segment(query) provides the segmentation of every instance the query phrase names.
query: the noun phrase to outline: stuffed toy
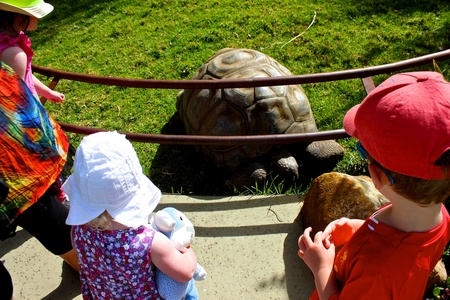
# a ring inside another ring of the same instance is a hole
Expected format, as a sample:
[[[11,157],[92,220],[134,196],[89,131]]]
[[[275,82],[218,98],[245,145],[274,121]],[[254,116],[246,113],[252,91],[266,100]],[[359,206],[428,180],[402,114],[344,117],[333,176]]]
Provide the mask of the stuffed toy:
[[[166,207],[155,214],[154,219],[151,226],[165,235],[174,242],[178,250],[182,251],[192,243],[195,237],[195,232],[194,227],[190,220],[180,211],[172,207]],[[183,283],[179,283],[157,269],[156,272],[156,284],[161,297],[167,300],[178,300],[182,299],[191,300],[196,300],[199,298],[197,289],[195,286],[194,280],[200,281],[206,278],[206,270],[199,264],[198,264],[193,278],[189,282]]]

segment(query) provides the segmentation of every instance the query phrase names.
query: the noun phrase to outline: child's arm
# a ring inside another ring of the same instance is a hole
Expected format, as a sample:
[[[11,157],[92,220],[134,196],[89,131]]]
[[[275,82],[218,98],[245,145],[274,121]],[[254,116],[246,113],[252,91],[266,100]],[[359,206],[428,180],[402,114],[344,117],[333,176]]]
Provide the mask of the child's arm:
[[[12,68],[18,76],[25,80],[26,69],[27,63],[27,56],[25,52],[20,47],[16,46],[12,46],[5,49],[2,53],[0,59]],[[37,93],[54,102],[61,102],[66,98],[63,94],[52,90],[42,83],[39,79],[32,75],[33,80]]]
[[[192,249],[189,248],[183,253],[176,249],[174,243],[161,233],[156,231],[155,234],[152,245],[151,255],[153,264],[166,275],[179,282],[186,282],[192,279],[197,266],[197,261],[196,256]]]
[[[4,62],[14,70],[16,74],[24,80],[25,79],[27,60],[27,56],[26,54],[20,47],[16,46],[12,46],[7,48],[2,52],[0,59]]]
[[[32,74],[34,84],[37,92],[40,95],[52,101],[53,102],[60,102],[64,101],[65,97],[64,94],[52,90],[44,84],[36,77]]]
[[[335,253],[335,248],[332,242],[328,248],[326,248],[323,242],[323,232],[320,231],[316,233],[314,240],[311,239],[310,234],[312,230],[309,226],[300,237],[298,243],[299,248],[298,255],[309,267],[314,275],[316,289],[320,299],[328,299],[332,296],[340,292],[334,273],[333,268]]]

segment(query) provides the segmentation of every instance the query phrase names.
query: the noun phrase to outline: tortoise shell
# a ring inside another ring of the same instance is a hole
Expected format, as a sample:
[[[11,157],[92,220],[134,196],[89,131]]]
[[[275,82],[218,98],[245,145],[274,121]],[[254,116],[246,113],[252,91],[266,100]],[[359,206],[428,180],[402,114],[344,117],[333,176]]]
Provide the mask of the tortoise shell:
[[[318,131],[309,102],[302,88],[298,85],[283,86],[239,88],[182,90],[177,97],[177,111],[184,125],[186,134],[220,136],[247,135],[282,134],[310,132]],[[272,58],[258,51],[247,49],[239,49],[227,48],[221,50],[203,64],[194,75],[192,79],[212,80],[246,78],[254,78],[280,76],[293,76],[290,71]],[[252,145],[250,146],[200,146],[196,149],[201,152],[205,159],[219,167],[223,167],[233,170],[244,162],[268,153],[275,145]]]

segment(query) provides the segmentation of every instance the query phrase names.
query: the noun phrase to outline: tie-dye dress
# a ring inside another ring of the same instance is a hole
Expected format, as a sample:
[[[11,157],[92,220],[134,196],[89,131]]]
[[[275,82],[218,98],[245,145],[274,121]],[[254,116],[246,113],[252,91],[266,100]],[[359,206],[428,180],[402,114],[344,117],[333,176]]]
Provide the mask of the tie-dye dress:
[[[1,147],[0,156],[0,179],[4,180],[9,187],[9,192],[5,201],[0,204],[0,229],[5,228],[21,213],[37,201],[58,177],[66,161],[69,144],[66,136],[60,127],[49,115],[38,99],[34,97],[26,85],[13,71],[9,66],[0,61],[0,143]]]

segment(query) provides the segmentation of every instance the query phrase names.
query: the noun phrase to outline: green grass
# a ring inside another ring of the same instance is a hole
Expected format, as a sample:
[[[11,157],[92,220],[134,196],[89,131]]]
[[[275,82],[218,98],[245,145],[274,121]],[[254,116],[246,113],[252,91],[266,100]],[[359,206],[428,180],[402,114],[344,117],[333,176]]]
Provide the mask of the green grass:
[[[446,49],[450,47],[450,2],[437,0],[423,1],[378,0],[372,1],[343,0],[339,1],[308,0],[300,1],[257,0],[251,1],[204,0],[194,1],[143,1],[127,0],[105,1],[81,0],[51,0],[55,8],[53,13],[41,20],[38,30],[29,33],[35,53],[34,64],[72,72],[118,77],[156,79],[189,79],[204,62],[221,48],[238,47],[260,50],[274,58],[296,75],[368,67],[407,59]],[[157,134],[165,130],[171,117],[176,113],[175,103],[178,90],[121,88],[62,81],[56,88],[65,94],[67,100],[62,104],[46,103],[46,108],[57,120],[82,125],[125,131]],[[138,143],[134,143],[145,171],[163,191],[187,194],[212,194],[235,193],[224,189],[225,185],[221,176],[210,176],[213,171],[198,158],[192,148]],[[334,82],[303,85],[312,107],[319,130],[337,129],[342,127],[342,119],[348,109],[363,99],[365,92],[359,79]],[[349,151],[335,170],[353,174],[365,172],[363,166],[353,150],[355,142],[352,138],[338,141]],[[272,186],[270,182],[265,188],[255,188],[258,192],[266,193],[287,191],[288,187]],[[448,77],[448,62],[439,62],[439,68]],[[71,141],[77,146],[81,137],[70,133]],[[378,85],[388,75],[373,78]],[[421,68],[432,71],[432,65]]]

